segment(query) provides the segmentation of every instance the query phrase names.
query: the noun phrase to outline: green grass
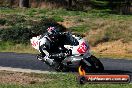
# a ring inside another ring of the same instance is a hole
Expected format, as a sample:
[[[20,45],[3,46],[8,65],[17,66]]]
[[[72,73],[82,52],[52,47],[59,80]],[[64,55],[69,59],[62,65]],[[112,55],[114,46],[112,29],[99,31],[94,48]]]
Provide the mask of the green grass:
[[[84,25],[80,25],[71,27],[70,30],[75,32],[84,33],[89,30],[90,30],[90,26],[88,24],[86,25],[85,23]]]
[[[13,8],[15,9],[1,9],[0,11],[0,15],[16,15],[25,16],[30,19],[34,19],[38,20],[40,18],[45,16],[46,17],[66,17],[64,16],[73,17],[78,17],[79,19],[82,18],[87,19],[87,18],[91,19],[91,21],[99,18],[106,19],[121,20],[131,20],[132,18],[132,16],[130,15],[125,15],[111,14],[110,15],[109,10],[105,9],[107,10],[97,10],[93,9],[86,12],[80,11],[69,11],[65,9],[60,8],[56,9],[50,9],[44,8],[46,9],[35,8],[23,9],[17,8]],[[77,19],[73,19],[71,20],[75,20]],[[69,18],[68,20],[70,20]]]
[[[12,52],[23,53],[27,53],[38,54],[39,52],[32,47],[31,44],[26,45],[24,44],[16,44],[9,42],[0,42],[0,52]],[[99,58],[108,58],[119,59],[123,59],[121,58],[126,59],[130,59],[131,61],[132,57],[131,53],[129,54],[117,55],[119,54],[102,54],[94,52],[92,52],[92,54]]]
[[[75,84],[69,82],[63,81],[61,82],[54,82],[48,83],[41,85],[34,85],[26,86],[20,85],[16,85],[2,84],[1,83],[0,88],[131,88],[132,86],[132,84],[91,84],[79,85],[74,82]],[[59,81],[58,79],[57,81]]]
[[[9,42],[0,42],[0,52],[11,52],[24,53],[28,53],[37,54],[38,52],[38,51],[32,48],[31,44],[26,45],[24,44],[16,44]]]
[[[53,79],[51,80],[42,82],[44,83],[34,84],[20,85],[16,84],[0,84],[0,88],[131,88],[132,86],[132,84],[91,84],[87,83],[83,85],[78,84],[77,79],[77,75],[75,74],[70,73],[64,74],[37,74],[31,73],[33,74],[29,74],[30,76],[35,77],[40,77],[46,79]]]
[[[117,20],[124,19],[130,20],[128,19],[132,18],[132,16],[130,15],[123,15],[113,14],[109,14],[109,10],[108,9],[104,10],[97,10],[93,9],[86,12],[80,11],[69,11],[65,9],[60,8],[56,9],[50,9],[44,8],[46,9],[36,8],[31,8],[25,9],[15,8],[11,9],[10,8],[6,9],[2,9],[0,10],[0,14],[10,15],[11,14],[23,15],[31,17],[34,17],[45,16],[43,15],[48,16],[78,16],[86,18],[88,17],[93,18],[109,18]]]

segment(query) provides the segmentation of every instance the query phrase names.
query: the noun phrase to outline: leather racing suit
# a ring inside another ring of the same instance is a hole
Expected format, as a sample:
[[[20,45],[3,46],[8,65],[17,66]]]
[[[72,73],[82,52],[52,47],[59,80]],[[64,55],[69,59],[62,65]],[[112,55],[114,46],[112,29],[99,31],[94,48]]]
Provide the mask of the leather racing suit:
[[[67,49],[62,46],[64,46],[61,40],[64,40],[62,39],[63,37],[61,36],[64,36],[60,34],[56,37],[59,37],[54,40],[56,41],[54,41],[46,34],[47,35],[42,35],[40,39],[42,40],[40,43],[40,45],[39,50],[41,54],[40,54],[42,58],[38,60],[42,60],[48,64],[52,66],[52,64],[53,66],[55,61],[60,62],[64,59],[61,58],[63,58],[67,55],[66,54]]]

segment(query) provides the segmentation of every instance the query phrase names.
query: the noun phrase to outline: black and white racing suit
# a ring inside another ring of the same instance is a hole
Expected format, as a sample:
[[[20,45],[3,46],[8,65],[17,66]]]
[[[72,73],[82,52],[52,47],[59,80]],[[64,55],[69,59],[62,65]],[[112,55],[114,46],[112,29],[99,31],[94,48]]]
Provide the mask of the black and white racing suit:
[[[41,60],[43,60],[50,65],[54,65],[54,62],[55,60],[59,62],[59,61],[63,60],[62,59],[65,55],[64,51],[65,52],[64,48],[65,49],[63,46],[62,42],[58,40],[54,42],[55,41],[49,40],[51,39],[47,36],[43,36],[41,39],[43,40],[40,42],[40,45],[39,50],[41,54],[43,59]]]

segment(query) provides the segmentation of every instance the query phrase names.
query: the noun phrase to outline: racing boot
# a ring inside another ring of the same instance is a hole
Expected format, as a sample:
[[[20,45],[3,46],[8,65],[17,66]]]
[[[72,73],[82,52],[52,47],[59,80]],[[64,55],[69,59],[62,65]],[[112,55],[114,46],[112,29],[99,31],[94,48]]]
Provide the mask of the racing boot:
[[[43,56],[42,54],[38,54],[37,57],[37,59],[41,61],[46,63],[47,64],[51,66],[52,64],[53,66],[54,61],[55,60],[51,59],[47,56]]]
[[[41,54],[39,54],[36,56],[38,60],[43,61],[43,55]]]
[[[44,57],[44,59],[43,59],[45,63],[51,66],[55,65],[54,64],[54,59],[49,59],[51,58]]]

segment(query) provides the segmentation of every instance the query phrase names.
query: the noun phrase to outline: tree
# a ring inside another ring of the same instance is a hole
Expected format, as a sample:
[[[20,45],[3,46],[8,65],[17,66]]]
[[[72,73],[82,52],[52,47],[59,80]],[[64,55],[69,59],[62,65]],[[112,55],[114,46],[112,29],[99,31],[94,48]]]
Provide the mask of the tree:
[[[132,12],[130,11],[132,0],[110,0],[109,5],[110,3],[109,7],[110,5],[111,10],[113,10],[113,11],[118,13],[121,14],[130,14]]]
[[[19,7],[22,8],[24,7],[29,8],[29,0],[19,0]]]
[[[71,7],[72,5],[72,0],[68,0],[68,6]]]
[[[9,1],[11,8],[13,6],[14,2],[14,0],[10,0],[10,3]]]

